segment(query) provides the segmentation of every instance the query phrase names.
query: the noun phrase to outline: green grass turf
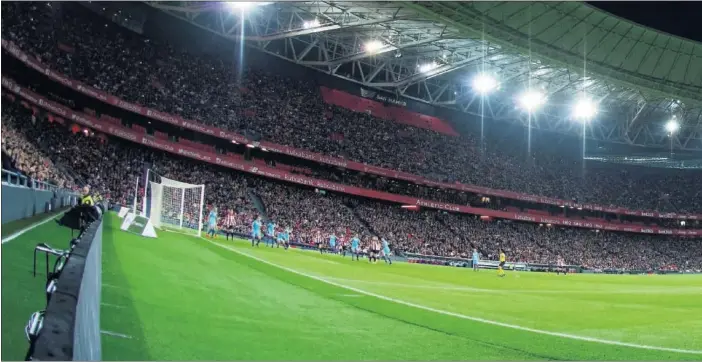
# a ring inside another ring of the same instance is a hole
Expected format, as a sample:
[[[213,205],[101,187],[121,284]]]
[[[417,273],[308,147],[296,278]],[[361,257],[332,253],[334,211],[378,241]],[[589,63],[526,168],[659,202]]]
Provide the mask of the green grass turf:
[[[103,328],[133,338],[103,336],[105,359],[363,359],[386,360],[511,359],[700,360],[702,354],[686,354],[619,346],[540,334],[482,323],[412,307],[366,295],[286,271],[194,237],[162,232],[155,241],[123,233],[107,226],[105,239],[104,302],[122,306],[123,309],[103,307]],[[700,316],[702,312],[700,276],[632,276],[515,274],[499,280],[493,272],[406,264],[370,265],[365,261],[355,262],[337,256],[294,250],[251,248],[247,242],[228,242],[217,238],[217,243],[283,266],[377,294],[438,309],[533,328],[602,339],[671,348],[702,350]]]
[[[32,277],[33,250],[36,245],[43,242],[47,243],[52,247],[64,249],[69,247],[71,238],[71,231],[50,221],[43,225],[37,227],[6,243],[2,244],[0,251],[2,277],[0,281],[1,298],[1,335],[2,349],[0,355],[1,360],[23,360],[29,346],[24,333],[24,327],[32,313],[44,309],[46,305],[45,285],[46,281],[45,264],[45,259],[43,255],[37,258],[37,277]],[[10,226],[14,231],[21,229],[41,220],[41,218],[34,218],[30,221],[22,220],[2,225],[4,237],[6,226]],[[51,268],[54,258],[50,257]],[[52,214],[44,217],[53,217],[57,214]]]
[[[56,210],[50,213],[38,214],[34,216],[27,218],[14,221],[3,224],[0,228],[0,236],[5,237],[10,235],[22,229],[30,226],[33,224],[46,220],[46,218],[54,217],[64,212],[68,208],[61,208],[63,209]]]
[[[163,232],[153,240],[120,231],[117,216],[109,215],[104,229],[102,330],[125,336],[103,335],[103,358],[111,360],[219,360],[223,359],[370,360],[570,359],[593,360],[701,360],[702,354],[687,354],[620,346],[542,334],[469,320],[366,295],[360,290],[435,309],[538,329],[595,338],[678,349],[701,350],[702,280],[699,276],[623,276],[510,273],[499,280],[493,272],[398,263],[370,265],[367,261],[352,262],[339,256],[294,250],[251,248],[250,243],[215,239],[219,246],[195,237]],[[358,290],[349,290],[258,261],[242,253]],[[6,268],[3,254],[3,346],[6,346]],[[14,323],[19,334],[31,310]],[[10,249],[19,238],[3,246],[3,252]]]

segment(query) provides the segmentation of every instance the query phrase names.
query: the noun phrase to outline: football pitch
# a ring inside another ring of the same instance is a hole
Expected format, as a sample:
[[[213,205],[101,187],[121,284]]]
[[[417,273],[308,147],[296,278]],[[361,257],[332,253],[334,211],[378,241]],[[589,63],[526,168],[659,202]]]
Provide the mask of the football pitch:
[[[585,275],[557,276],[553,274],[507,272],[506,278],[498,278],[494,271],[400,263],[389,265],[302,250],[263,247],[252,248],[250,242],[203,239],[160,231],[158,239],[147,239],[119,230],[119,219],[113,214],[106,216],[103,239],[103,283],[101,316],[103,358],[110,360],[441,360],[532,359],[587,360],[702,360],[702,275],[637,276]],[[22,359],[27,347],[22,330],[30,313],[42,307],[43,278],[31,278],[31,249],[44,237],[62,235],[55,223],[47,223],[2,246],[2,359]]]

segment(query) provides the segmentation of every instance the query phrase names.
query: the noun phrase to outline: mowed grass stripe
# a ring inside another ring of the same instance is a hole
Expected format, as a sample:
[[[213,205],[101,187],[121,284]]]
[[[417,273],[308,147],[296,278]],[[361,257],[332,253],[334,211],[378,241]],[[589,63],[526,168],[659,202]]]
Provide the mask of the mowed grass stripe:
[[[468,294],[476,292],[483,293],[508,294],[551,294],[564,295],[573,294],[580,298],[595,294],[605,294],[609,295],[616,294],[626,294],[630,295],[641,294],[645,295],[653,293],[670,294],[677,297],[681,294],[690,294],[697,295],[702,294],[702,287],[673,288],[665,289],[632,289],[609,291],[558,290],[515,290],[493,289],[479,288],[446,284],[442,284],[414,283],[416,284],[394,282],[372,281],[360,279],[355,279],[332,277],[325,278],[325,279],[343,283],[352,283],[381,285],[404,288],[449,291],[454,292],[464,292]]]
[[[409,359],[443,360],[476,359],[538,359],[675,360],[686,359],[699,360],[699,356],[640,350],[563,339],[474,322],[406,306],[334,286],[280,269],[191,237],[172,237],[163,232],[157,240],[143,238],[120,231],[117,216],[110,215],[106,220],[104,239],[103,280],[107,286],[103,290],[102,329],[134,337],[129,339],[103,335],[104,358],[124,360],[207,359],[341,359],[386,360]],[[31,251],[38,241],[61,247],[70,240],[70,231],[49,222],[2,246],[2,360],[22,359],[27,346],[22,329],[30,313],[42,308],[44,303],[43,278],[31,278]],[[455,283],[456,269],[397,264],[397,269],[374,266],[354,265],[352,279],[376,274],[387,280],[425,281],[429,269],[432,283]],[[612,278],[594,276],[569,280],[551,279],[543,288],[555,289],[568,286],[597,289],[635,287],[640,280],[647,282],[642,288],[667,286],[686,288],[692,279],[681,277],[639,279],[626,277]],[[333,276],[341,269],[347,274],[351,263],[345,259],[325,256],[336,263],[316,262],[315,274]],[[269,250],[263,257],[307,264],[314,258],[298,258],[299,252],[285,253],[281,250]],[[700,324],[698,318],[678,328],[689,337],[697,335],[694,323]],[[250,251],[248,244],[243,242],[233,247],[258,255],[264,250]],[[686,299],[679,303],[682,308],[696,303]],[[378,286],[381,293],[389,287]]]
[[[312,252],[294,251],[290,254],[271,251],[267,249],[250,249],[251,253],[278,264],[322,278],[350,278],[369,281],[373,283],[344,282],[340,283],[374,293],[424,306],[469,316],[542,330],[612,341],[690,350],[702,350],[702,340],[696,337],[702,332],[699,316],[702,312],[701,294],[660,294],[656,293],[668,279],[673,290],[702,284],[700,275],[672,276],[589,275],[585,274],[558,276],[540,273],[509,273],[507,278],[496,278],[494,271],[473,272],[467,269],[400,263],[389,266],[383,264],[371,265],[366,261],[357,262],[332,255],[322,255]],[[407,284],[434,284],[458,287],[499,288],[503,293],[474,293],[394,287],[390,283]],[[540,287],[549,290],[578,291],[589,288],[596,290],[596,294],[549,293],[544,295],[533,293],[524,294],[520,291],[537,291]],[[599,293],[605,290],[617,291],[621,288],[651,289],[650,295]],[[308,263],[311,258],[338,260],[339,266],[329,267],[320,262]],[[603,280],[602,286],[595,284],[592,280]],[[304,254],[307,258],[298,258],[293,254]],[[381,281],[384,285],[375,285],[375,281]]]
[[[213,243],[219,246],[241,254],[285,272],[290,273],[338,288],[342,290],[352,291],[374,297],[379,309],[382,304],[377,300],[383,300],[392,304],[390,313],[396,318],[405,319],[412,315],[420,314],[417,309],[431,313],[432,322],[426,327],[430,327],[440,320],[439,315],[451,318],[444,327],[450,330],[460,329],[464,332],[472,332],[479,331],[477,337],[486,340],[496,337],[491,343],[505,345],[512,345],[517,349],[529,350],[538,355],[547,355],[555,359],[668,359],[699,359],[702,351],[650,346],[612,341],[533,329],[466,316],[457,313],[447,312],[391,298],[327,280],[323,278],[273,263],[265,259],[252,254],[244,248],[237,248],[219,243]],[[478,322],[483,326],[476,327],[474,323],[457,323],[456,318]],[[401,315],[397,315],[397,310],[402,310],[401,306],[409,307]],[[329,298],[344,293],[338,291],[328,296]],[[358,298],[358,303],[368,303],[364,298]],[[356,304],[352,299],[345,302]],[[463,329],[458,325],[468,326]],[[569,344],[571,348],[565,347]]]
[[[445,360],[468,359],[537,359],[533,354],[479,342],[472,343],[463,338],[413,325],[351,306],[335,298],[328,298],[270,275],[251,265],[251,260],[192,237],[163,233],[155,240],[119,232],[113,242],[114,249],[105,247],[106,253],[115,253],[117,257],[105,255],[105,262],[120,263],[119,268],[105,266],[111,275],[104,278],[113,286],[104,289],[104,303],[124,305],[127,299],[133,303],[133,313],[103,307],[103,329],[131,336],[140,334],[136,326],[120,321],[137,319],[144,336],[130,339],[111,337],[111,343],[136,343],[137,338],[143,340],[146,357],[159,360],[178,359],[219,360],[238,359],[277,360],[285,359],[308,360],[351,360],[436,359]],[[105,359],[137,359],[141,356],[134,350],[105,347]],[[123,291],[122,300],[116,301],[112,291]],[[111,225],[118,225],[118,220],[110,220]],[[429,349],[417,346],[430,345]],[[102,336],[107,343],[109,336]]]

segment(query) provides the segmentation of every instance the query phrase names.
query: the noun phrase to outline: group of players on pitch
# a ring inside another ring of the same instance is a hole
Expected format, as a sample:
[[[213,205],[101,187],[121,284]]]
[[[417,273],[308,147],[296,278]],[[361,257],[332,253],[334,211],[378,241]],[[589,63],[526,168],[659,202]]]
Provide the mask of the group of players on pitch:
[[[343,241],[332,233],[326,241],[321,232],[318,231],[314,237],[314,243],[318,247],[320,254],[329,253],[338,253],[345,257],[349,252],[352,260],[359,260],[362,254],[366,254],[370,263],[376,263],[381,258],[388,264],[392,265],[391,253],[388,241],[384,238],[379,238],[374,235],[367,244],[367,248],[363,248],[358,234],[354,235],[349,242]]]
[[[326,238],[322,235],[321,231],[317,231],[313,238],[313,242],[318,248],[320,254],[329,253],[340,254],[345,257],[347,253],[351,255],[352,260],[360,260],[361,255],[366,254],[370,263],[376,263],[380,257],[388,264],[392,265],[391,253],[388,241],[384,238],[372,237],[366,248],[362,248],[361,241],[358,234],[354,235],[350,242],[341,240],[333,233]],[[289,248],[292,231],[290,227],[281,228],[276,234],[277,224],[269,219],[264,236],[262,217],[258,215],[251,224],[251,238],[252,246],[258,246],[262,240],[266,246],[277,247],[283,246],[286,250]],[[223,227],[227,240],[234,237],[234,228],[235,220],[233,211],[229,210],[224,220]],[[208,219],[208,229],[207,236],[214,238],[217,233],[217,208],[213,207],[210,211]],[[499,263],[497,269],[498,276],[505,277],[504,267],[506,262],[506,256],[503,249],[499,249]],[[474,247],[472,255],[472,265],[474,271],[479,271],[479,252]],[[564,260],[559,256],[556,273],[567,273]]]
[[[380,257],[388,264],[392,264],[391,253],[388,241],[384,238],[372,237],[366,248],[362,248],[360,239],[357,233],[349,242],[341,241],[334,233],[325,238],[320,231],[317,231],[313,241],[318,248],[321,254],[328,253],[340,254],[345,257],[349,253],[352,259],[358,261],[363,254],[367,255],[370,263],[377,263]],[[273,220],[269,220],[264,234],[262,217],[258,216],[253,221],[251,227],[251,237],[252,246],[259,246],[261,241],[270,248],[283,246],[286,250],[290,245],[292,231],[291,227],[279,228]],[[217,224],[218,220],[217,207],[212,207],[209,211],[207,237],[216,238],[218,230]],[[230,209],[225,217],[222,227],[227,240],[234,237],[234,229],[235,219],[234,212]]]
[[[320,254],[329,253],[340,254],[345,257],[349,253],[352,260],[360,260],[361,255],[366,254],[370,263],[377,263],[380,256],[388,264],[392,264],[391,253],[388,241],[383,238],[380,240],[374,236],[370,242],[367,249],[361,248],[361,241],[357,233],[349,242],[341,241],[334,233],[325,238],[320,231],[317,231],[313,238],[313,242],[319,250]],[[266,233],[263,232],[263,223],[260,215],[252,223],[251,238],[252,246],[259,246],[262,240],[266,246],[275,247],[280,247],[281,245],[286,249],[290,246],[291,228],[286,228],[276,233],[277,226],[273,220],[269,220],[266,226]]]
[[[265,235],[262,233],[262,221],[260,215],[252,222],[252,231],[251,236],[252,242],[252,246],[258,246],[262,240],[263,242],[271,247],[277,246],[278,247],[283,246],[286,250],[289,246],[292,229],[288,227],[280,229],[276,234],[277,225],[273,221],[269,221]],[[227,241],[230,237],[234,239],[235,233],[234,229],[235,225],[235,216],[233,211],[229,210],[223,221],[221,229],[223,230]],[[212,238],[216,237],[218,230],[217,220],[218,222],[217,208],[213,207],[210,211],[208,218],[208,227],[207,236]]]

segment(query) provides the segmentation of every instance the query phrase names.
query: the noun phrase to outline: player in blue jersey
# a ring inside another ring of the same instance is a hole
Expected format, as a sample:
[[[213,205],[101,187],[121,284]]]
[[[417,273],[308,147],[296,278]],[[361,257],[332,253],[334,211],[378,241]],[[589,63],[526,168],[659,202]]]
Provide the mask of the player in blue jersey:
[[[282,229],[284,230],[279,231],[277,235],[277,240],[278,247],[282,244],[286,250],[287,248],[287,243],[286,245],[287,235],[287,229]]]
[[[392,265],[392,261],[390,257],[390,250],[388,241],[384,238],[381,238],[382,250],[383,259],[390,265]]]
[[[476,248],[473,249],[472,258],[472,265],[473,271],[479,271],[479,254]]]
[[[351,253],[352,261],[354,258],[355,257],[357,262],[359,260],[360,252],[360,240],[357,234],[352,238],[351,243]]]
[[[214,205],[209,214],[208,221],[208,230],[207,235],[212,238],[214,238],[216,234],[217,218],[217,209]]]
[[[271,249],[273,247],[276,242],[276,236],[275,231],[276,225],[271,218],[269,221],[267,225],[266,240],[266,245],[270,245]]]
[[[329,241],[329,250],[331,253],[335,253],[336,251],[337,238],[335,234],[333,232],[330,236]]]
[[[261,228],[262,226],[261,217],[259,216],[253,221],[252,226],[252,246],[259,246],[262,236]]]

